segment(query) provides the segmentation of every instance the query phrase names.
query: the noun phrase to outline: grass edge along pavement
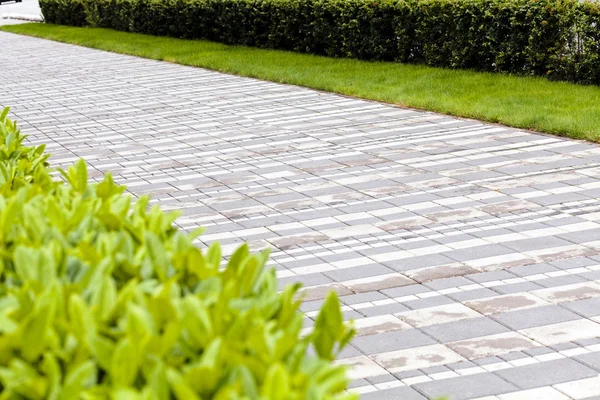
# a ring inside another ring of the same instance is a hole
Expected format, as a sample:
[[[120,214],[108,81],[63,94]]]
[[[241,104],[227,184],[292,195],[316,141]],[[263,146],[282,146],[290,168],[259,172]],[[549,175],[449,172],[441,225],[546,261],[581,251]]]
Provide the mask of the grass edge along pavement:
[[[345,95],[474,119],[596,142],[600,142],[600,87],[550,81],[543,78],[512,76],[504,74],[455,70],[389,62],[371,62],[352,59],[332,58],[281,51],[226,45],[203,40],[187,40],[130,33],[98,28],[82,28],[43,24],[23,24],[0,27],[4,31],[32,36],[109,51],[192,66],[282,83],[292,84]]]
[[[339,300],[333,291],[327,296],[309,335],[302,334],[303,318],[297,296],[299,285],[290,285],[278,292],[275,269],[265,267],[269,252],[250,253],[246,244],[237,248],[223,268],[219,242],[202,251],[192,243],[202,230],[185,233],[172,226],[179,213],[166,213],[157,206],[149,208],[147,195],[135,200],[107,174],[100,183],[88,183],[87,165],[81,159],[62,174],[65,182],[52,178],[45,146],[24,146],[25,137],[7,116],[7,109],[0,113],[0,375],[1,398],[55,399],[108,398],[135,400],[186,400],[242,398],[281,400],[355,400],[359,396],[345,392],[348,382],[346,367],[331,363],[355,332],[343,320]]]

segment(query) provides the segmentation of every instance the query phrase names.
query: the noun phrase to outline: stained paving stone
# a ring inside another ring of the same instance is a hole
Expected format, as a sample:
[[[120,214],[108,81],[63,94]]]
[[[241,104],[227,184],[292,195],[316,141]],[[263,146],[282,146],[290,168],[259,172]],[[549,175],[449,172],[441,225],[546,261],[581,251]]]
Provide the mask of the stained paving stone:
[[[298,281],[306,284],[305,325],[310,328],[327,292],[335,289],[342,297],[345,317],[355,320],[360,335],[339,356],[353,365],[353,388],[367,399],[419,399],[448,394],[451,400],[513,394],[505,399],[548,393],[547,386],[579,399],[600,395],[599,381],[582,376],[598,372],[600,349],[600,149],[597,145],[315,91],[15,35],[0,32],[0,70],[11,71],[19,64],[19,73],[5,74],[0,92],[0,106],[12,105],[11,116],[18,120],[30,143],[47,145],[53,167],[65,167],[80,157],[87,157],[91,179],[98,180],[108,171],[134,195],[152,194],[151,203],[183,212],[176,225],[187,232],[204,225],[208,231],[197,242],[202,248],[219,239],[226,255],[247,240],[253,250],[272,248],[272,263],[282,284]],[[536,392],[519,392],[533,385],[547,385]]]
[[[498,355],[509,352],[513,353],[530,349],[539,345],[524,335],[514,332],[506,332],[504,333],[495,334],[452,342],[447,344],[449,348],[467,359],[477,359],[483,357],[488,357]]]

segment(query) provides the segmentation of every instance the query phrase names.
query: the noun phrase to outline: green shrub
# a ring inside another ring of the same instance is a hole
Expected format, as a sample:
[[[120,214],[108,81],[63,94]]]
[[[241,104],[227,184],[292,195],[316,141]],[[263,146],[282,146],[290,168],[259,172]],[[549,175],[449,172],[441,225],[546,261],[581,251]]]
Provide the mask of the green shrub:
[[[0,399],[138,399],[142,400],[185,399],[347,399],[345,368],[330,363],[354,333],[343,321],[338,300],[334,293],[326,299],[312,333],[301,337],[302,322],[296,284],[278,292],[274,270],[265,268],[268,253],[251,254],[246,246],[240,246],[223,267],[218,242],[203,252],[191,243],[200,231],[188,234],[172,227],[177,214],[163,212],[157,207],[149,208],[146,196],[134,203],[108,174],[101,183],[89,184],[85,163],[81,161],[62,173],[67,184],[55,181],[48,170],[43,147],[24,147],[23,137],[4,112],[0,119]]]
[[[311,53],[336,57],[353,57],[362,59],[421,63],[436,66],[541,76],[585,83],[600,84],[600,6],[597,2],[583,3],[578,0],[39,0],[46,22],[79,26],[84,19],[88,25],[133,32],[193,39],[203,38],[219,42]]]
[[[43,12],[44,20],[55,24],[66,25],[81,27],[87,25],[86,18],[86,14],[82,0],[53,0],[51,1],[47,1],[40,5],[43,7]]]

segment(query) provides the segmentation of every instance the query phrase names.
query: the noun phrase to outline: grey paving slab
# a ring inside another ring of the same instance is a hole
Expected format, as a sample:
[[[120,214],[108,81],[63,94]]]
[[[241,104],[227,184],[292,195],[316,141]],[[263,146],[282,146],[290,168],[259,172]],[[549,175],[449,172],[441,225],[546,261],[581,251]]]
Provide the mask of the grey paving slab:
[[[428,399],[413,389],[409,387],[397,387],[399,388],[385,389],[380,391],[368,393],[362,396],[362,400],[396,400],[400,399],[405,400],[423,400]]]
[[[593,317],[600,316],[600,299],[593,299],[586,299],[563,303],[563,307],[564,307],[574,312],[586,317]]]
[[[572,359],[561,359],[559,360],[549,361],[538,364],[524,366],[498,371],[497,374],[507,381],[523,389],[528,389],[552,385],[570,381],[574,381],[595,376],[597,376],[598,372]]]
[[[374,335],[363,336],[357,337],[352,344],[367,355],[383,353],[390,351],[408,349],[408,348],[426,346],[426,345],[435,344],[435,340],[416,329],[410,329],[403,331],[396,331],[381,333]]]
[[[201,248],[216,240],[222,241],[225,255],[246,240],[254,250],[269,248],[281,284],[298,280],[306,285],[305,325],[311,327],[324,297],[333,289],[342,296],[344,316],[355,320],[358,334],[352,345],[342,352],[340,362],[354,365],[352,389],[367,399],[418,399],[447,394],[451,400],[497,396],[496,400],[530,400],[533,385],[539,398],[548,398],[555,386],[580,398],[600,396],[600,385],[588,379],[600,366],[600,172],[600,149],[597,145],[315,91],[8,34],[0,33],[0,70],[7,71],[19,64],[19,73],[5,74],[0,89],[0,106],[9,105],[30,143],[47,144],[53,166],[64,167],[85,156],[92,179],[99,179],[108,171],[134,195],[152,194],[152,203],[183,214],[176,224],[186,231],[202,225],[208,230],[197,242]]]
[[[423,328],[426,333],[442,343],[451,342],[502,333],[508,331],[506,327],[486,317],[480,317],[460,321],[443,324],[438,324]]]
[[[576,314],[556,305],[550,305],[539,307],[501,313],[491,317],[500,323],[512,329],[516,330],[551,324],[555,323],[564,322],[580,319],[581,317]]]
[[[516,390],[516,386],[505,381],[492,373],[486,373],[486,374],[453,378],[446,381],[435,381],[417,384],[416,388],[430,398],[445,396],[449,396],[452,400],[464,400],[505,393]]]
[[[592,352],[594,353],[589,353],[574,357],[578,360],[578,361],[592,368],[597,371],[600,371],[600,354],[597,352]]]

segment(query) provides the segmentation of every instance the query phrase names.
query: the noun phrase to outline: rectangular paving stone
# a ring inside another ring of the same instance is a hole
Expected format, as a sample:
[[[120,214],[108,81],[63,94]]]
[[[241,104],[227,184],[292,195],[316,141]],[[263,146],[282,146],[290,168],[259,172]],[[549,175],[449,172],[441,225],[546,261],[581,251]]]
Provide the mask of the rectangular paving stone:
[[[325,272],[324,274],[333,280],[339,282],[350,280],[357,279],[386,274],[393,273],[393,270],[377,263],[373,263],[355,267],[338,269]],[[313,260],[312,265],[317,263]]]
[[[420,393],[409,387],[399,387],[367,393],[361,396],[361,399],[366,400],[396,400],[400,399],[405,400],[424,400],[427,398],[420,394]]]
[[[600,298],[600,285],[590,282],[583,282],[585,283],[580,283],[545,289],[537,290],[533,293],[538,297],[549,302],[556,303],[560,303],[580,300],[584,300],[590,298]]]
[[[391,303],[393,304],[377,305],[373,307],[359,309],[361,310],[358,311],[367,317],[371,317],[383,315],[396,314],[410,310],[405,305],[398,303]]]
[[[402,297],[430,291],[430,289],[425,286],[421,284],[416,284],[412,285],[409,285],[395,288],[385,289],[380,292],[391,298]]]
[[[414,329],[409,329],[405,330],[379,333],[375,335],[371,335],[358,337],[353,340],[353,345],[363,353],[369,355],[388,352],[427,345],[436,343],[435,341],[418,330]]]
[[[544,345],[549,346],[561,343],[596,337],[600,337],[600,324],[589,320],[582,319],[577,320],[541,326],[519,330],[520,333]]]
[[[576,300],[576,301],[561,303],[561,306],[581,315],[585,317],[592,317],[600,315],[600,298],[589,298],[591,299]]]
[[[546,387],[542,387],[531,389],[514,392],[506,394],[499,395],[498,398],[500,400],[517,400],[521,399],[534,400],[569,400],[569,398],[558,390],[548,386]]]
[[[506,247],[500,245],[492,244],[488,244],[490,245],[479,246],[471,248],[456,250],[449,252],[441,253],[457,261],[466,261],[504,255],[512,253],[514,251]]]
[[[566,395],[575,400],[580,400],[593,398],[595,396],[600,396],[600,377],[593,377],[591,378],[582,379],[575,381],[567,382],[555,385],[555,388]]]
[[[523,282],[521,283],[509,284],[505,285],[501,285],[493,288],[494,290],[501,294],[511,294],[523,292],[529,292],[544,288],[542,286],[534,282]]]
[[[557,238],[551,237],[538,237],[540,238],[535,238],[518,240],[510,242],[503,243],[503,245],[514,250],[521,251],[521,252],[556,247],[567,246],[571,244],[571,241],[563,240]]]
[[[478,312],[485,315],[490,315],[513,312],[518,310],[522,310],[547,305],[549,305],[549,303],[529,293],[516,293],[518,294],[498,295],[477,300],[467,301],[465,304],[469,307]]]
[[[403,312],[395,315],[413,327],[420,328],[427,326],[450,322],[454,322],[467,319],[480,317],[481,314],[462,304],[453,303],[453,304],[444,305]]]
[[[505,270],[484,272],[473,274],[467,275],[466,278],[473,282],[480,283],[509,279],[512,279],[516,277],[512,269],[509,271],[505,271]]]
[[[541,264],[533,264],[515,267],[511,268],[510,271],[512,273],[519,276],[527,276],[546,273],[550,272],[554,272],[559,270],[557,267],[550,264],[543,263]]]
[[[399,372],[408,371],[453,363],[466,360],[464,358],[445,346],[440,344],[427,345],[429,346],[411,347],[406,349],[377,354],[373,358],[375,362],[394,374]]]
[[[552,385],[597,376],[598,372],[581,364],[569,358],[550,361],[497,371],[496,374],[505,380],[523,389],[528,389],[532,388]]]
[[[432,297],[428,297],[414,300],[403,301],[402,304],[410,309],[420,309],[432,307],[439,306],[447,304],[452,304],[453,300],[448,297],[444,296],[436,296]]]
[[[464,302],[472,300],[481,299],[498,296],[498,293],[490,289],[486,288],[482,288],[480,289],[476,289],[460,292],[448,294],[447,297],[460,302]]]
[[[503,358],[503,355],[507,353],[513,353],[528,350],[539,346],[539,344],[516,332],[507,332],[498,334],[490,335],[448,343],[447,346],[459,354],[468,359],[474,360],[492,356],[499,356]]]
[[[423,332],[441,342],[446,343],[461,340],[507,332],[509,329],[486,317],[480,317],[456,322],[434,325],[422,328]]]
[[[388,299],[388,297],[382,294],[377,291],[372,291],[374,292],[369,292],[350,295],[340,297],[340,301],[341,301],[345,304],[356,304],[374,301]]]
[[[518,387],[510,383],[491,373],[480,374],[418,384],[413,386],[418,390],[430,398],[435,398],[444,396],[448,396],[453,400],[464,400],[500,394],[517,390]]]
[[[561,307],[556,305],[544,305],[542,306],[514,311],[500,313],[490,317],[511,329],[518,330],[545,325],[576,320],[581,320],[580,316]]]
[[[579,362],[595,370],[596,371],[600,371],[600,352],[592,352],[584,354],[583,354],[572,357]]]
[[[464,277],[451,277],[453,278],[438,279],[434,281],[424,283],[424,285],[434,290],[438,290],[450,288],[454,288],[458,287],[472,284],[472,282]]]
[[[544,287],[556,287],[585,282],[588,281],[583,276],[577,275],[569,275],[565,276],[561,276],[544,279],[537,280],[536,283],[537,284]]]

